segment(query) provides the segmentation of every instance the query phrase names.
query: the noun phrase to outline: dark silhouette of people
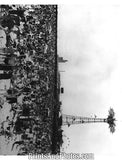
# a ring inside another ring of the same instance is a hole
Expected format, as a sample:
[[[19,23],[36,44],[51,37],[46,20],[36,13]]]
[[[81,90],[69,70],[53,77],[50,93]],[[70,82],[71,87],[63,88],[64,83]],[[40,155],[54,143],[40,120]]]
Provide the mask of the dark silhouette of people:
[[[7,71],[8,71],[12,70],[12,66],[3,64],[0,64],[0,70]]]
[[[1,20],[1,25],[3,28],[8,27],[9,31],[10,30],[15,26],[13,25],[18,25],[19,27],[20,23],[20,18],[18,16],[12,15],[6,15],[8,16],[4,16],[2,22]]]
[[[10,79],[12,77],[12,73],[2,73],[4,74],[0,74],[0,80],[5,79]]]
[[[20,17],[23,17],[24,15],[24,10],[22,10],[16,9],[18,10],[11,9],[13,10],[9,10],[9,14],[14,14]]]
[[[17,97],[6,97],[6,101],[7,100],[9,104],[16,103],[17,103]]]

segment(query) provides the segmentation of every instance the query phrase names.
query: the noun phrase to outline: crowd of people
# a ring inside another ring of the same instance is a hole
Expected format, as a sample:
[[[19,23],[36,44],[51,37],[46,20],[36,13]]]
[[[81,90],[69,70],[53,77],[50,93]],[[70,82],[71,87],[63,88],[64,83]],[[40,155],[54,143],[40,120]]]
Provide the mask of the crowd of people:
[[[12,150],[19,147],[18,155],[26,155],[30,153],[42,153],[44,154],[51,153],[52,134],[53,112],[54,97],[55,75],[55,65],[56,43],[56,25],[57,21],[56,16],[56,6],[54,5],[13,5],[0,5],[0,28],[5,32],[6,36],[6,47],[0,48],[0,72],[0,80],[6,80],[10,79],[10,88],[6,90],[2,95],[2,97],[7,103],[11,105],[10,111],[13,117],[7,117],[5,122],[1,122],[1,135],[5,135],[9,139],[18,134],[22,137],[19,141],[15,141],[12,147]]]

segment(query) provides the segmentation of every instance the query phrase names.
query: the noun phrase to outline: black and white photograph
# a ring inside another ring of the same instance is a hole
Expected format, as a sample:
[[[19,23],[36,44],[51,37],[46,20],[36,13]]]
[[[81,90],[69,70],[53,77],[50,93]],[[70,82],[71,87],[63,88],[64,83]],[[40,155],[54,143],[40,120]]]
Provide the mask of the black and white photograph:
[[[54,159],[109,160],[121,159],[121,155],[122,113],[122,57],[122,5],[108,4],[63,4],[41,4],[41,2],[37,4],[4,4],[0,3],[0,156],[17,156],[28,157],[28,159]]]

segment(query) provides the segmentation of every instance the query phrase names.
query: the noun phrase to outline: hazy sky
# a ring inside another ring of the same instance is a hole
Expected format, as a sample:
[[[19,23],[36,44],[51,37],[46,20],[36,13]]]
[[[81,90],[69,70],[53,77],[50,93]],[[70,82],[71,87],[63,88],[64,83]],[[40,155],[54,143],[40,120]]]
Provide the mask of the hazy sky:
[[[99,5],[95,6],[77,5],[60,5],[58,8],[58,53],[66,59],[68,59],[68,64],[60,64],[60,70],[64,70],[66,71],[61,73],[61,81],[64,88],[65,93],[61,95],[61,99],[63,103],[63,113],[67,114],[71,114],[83,116],[94,116],[95,113],[99,117],[106,117],[108,114],[108,110],[110,106],[114,108],[116,115],[117,120],[121,120],[122,106],[122,38],[122,7],[120,6]],[[86,153],[90,152],[94,153],[97,160],[110,159],[114,159],[121,156],[121,147],[122,123],[117,121],[116,132],[113,134],[111,134],[107,124],[88,124],[74,125],[68,128],[67,126],[63,127],[65,133],[70,139],[70,146],[64,151],[69,152]]]

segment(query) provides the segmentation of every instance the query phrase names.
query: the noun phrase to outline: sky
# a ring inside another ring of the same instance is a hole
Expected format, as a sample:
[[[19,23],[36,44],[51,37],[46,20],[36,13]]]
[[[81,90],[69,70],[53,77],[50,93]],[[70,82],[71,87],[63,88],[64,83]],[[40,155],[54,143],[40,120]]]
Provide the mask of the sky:
[[[122,121],[121,115],[122,111],[122,70],[121,72],[122,64],[122,44],[121,46],[122,38],[122,6],[116,5],[58,5],[58,54],[68,60],[68,62],[64,64],[60,64],[59,69],[61,71],[66,71],[61,73],[61,84],[64,88],[64,93],[59,97],[62,101],[62,112],[66,114],[76,115],[83,116],[94,117],[94,114],[101,118],[107,117],[109,108],[112,107],[115,112],[117,121],[116,124],[116,131],[113,135],[109,131],[108,124],[86,124],[74,125],[70,127],[66,126],[63,127],[64,133],[70,139],[70,143],[69,148],[66,138],[64,139],[65,143],[64,144],[65,152],[70,153],[70,152],[79,153],[94,153],[97,160],[110,159],[116,159],[121,157],[121,146],[122,125],[121,121]]]

